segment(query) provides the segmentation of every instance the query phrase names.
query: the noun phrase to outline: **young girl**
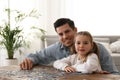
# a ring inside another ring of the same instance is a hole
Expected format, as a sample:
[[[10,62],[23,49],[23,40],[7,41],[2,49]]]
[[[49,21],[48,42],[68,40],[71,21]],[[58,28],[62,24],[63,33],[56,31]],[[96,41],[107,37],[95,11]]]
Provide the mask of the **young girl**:
[[[55,61],[53,65],[55,68],[68,72],[76,72],[87,73],[100,72],[101,70],[101,68],[99,60],[99,51],[97,46],[95,42],[93,42],[93,39],[90,33],[86,31],[81,31],[83,32],[78,32],[75,38],[75,49],[76,53],[65,58]]]

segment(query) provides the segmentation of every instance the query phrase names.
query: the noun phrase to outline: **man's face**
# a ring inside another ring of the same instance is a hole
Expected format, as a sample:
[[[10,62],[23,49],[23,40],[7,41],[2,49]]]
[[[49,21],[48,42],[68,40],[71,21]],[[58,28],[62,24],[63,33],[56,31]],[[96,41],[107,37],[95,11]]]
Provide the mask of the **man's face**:
[[[74,31],[68,24],[65,24],[61,26],[57,28],[56,27],[56,31],[59,37],[59,39],[62,43],[64,46],[71,47],[69,46],[73,45],[74,39],[75,34],[77,33],[77,29],[75,27]]]

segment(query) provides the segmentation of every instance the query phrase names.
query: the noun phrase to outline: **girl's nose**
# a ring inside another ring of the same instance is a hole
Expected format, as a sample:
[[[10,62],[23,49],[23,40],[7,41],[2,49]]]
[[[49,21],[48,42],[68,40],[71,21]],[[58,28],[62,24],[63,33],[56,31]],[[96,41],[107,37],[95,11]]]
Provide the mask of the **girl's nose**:
[[[82,43],[78,46],[83,47],[84,45]]]

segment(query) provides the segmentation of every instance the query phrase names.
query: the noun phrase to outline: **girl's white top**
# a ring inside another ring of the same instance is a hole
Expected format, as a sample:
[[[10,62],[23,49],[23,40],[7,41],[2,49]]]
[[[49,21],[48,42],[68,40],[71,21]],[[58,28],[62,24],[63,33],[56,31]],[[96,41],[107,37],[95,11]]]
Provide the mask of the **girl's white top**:
[[[98,57],[95,53],[91,53],[93,54],[88,55],[86,62],[83,63],[82,61],[78,59],[78,54],[74,54],[62,59],[58,60],[55,61],[53,65],[54,68],[59,69],[64,71],[64,70],[66,66],[70,66],[76,69],[77,72],[86,73],[98,72],[101,71],[101,68]]]

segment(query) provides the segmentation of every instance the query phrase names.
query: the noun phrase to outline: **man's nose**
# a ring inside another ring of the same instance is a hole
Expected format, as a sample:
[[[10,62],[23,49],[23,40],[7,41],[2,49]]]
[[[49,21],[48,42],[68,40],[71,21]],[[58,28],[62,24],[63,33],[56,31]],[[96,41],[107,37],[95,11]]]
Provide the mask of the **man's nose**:
[[[63,38],[67,38],[68,37],[66,33],[65,35],[64,33]]]

